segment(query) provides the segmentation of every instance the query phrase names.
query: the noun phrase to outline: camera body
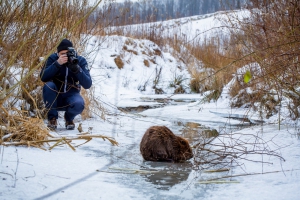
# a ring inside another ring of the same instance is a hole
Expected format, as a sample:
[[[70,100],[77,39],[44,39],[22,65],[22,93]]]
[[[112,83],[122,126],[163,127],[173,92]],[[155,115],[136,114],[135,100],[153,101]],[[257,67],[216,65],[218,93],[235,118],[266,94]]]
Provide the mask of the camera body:
[[[67,58],[68,56],[68,62],[71,64],[78,64],[78,59],[76,57],[76,52],[74,48],[72,47],[68,47]]]

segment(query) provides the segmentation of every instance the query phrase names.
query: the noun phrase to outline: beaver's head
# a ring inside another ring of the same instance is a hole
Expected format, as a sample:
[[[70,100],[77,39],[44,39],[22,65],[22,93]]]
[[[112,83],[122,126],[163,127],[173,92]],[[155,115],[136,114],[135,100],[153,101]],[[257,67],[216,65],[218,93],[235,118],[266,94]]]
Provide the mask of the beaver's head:
[[[173,147],[176,153],[176,154],[173,159],[177,161],[183,161],[191,159],[193,157],[193,153],[189,143],[186,139],[182,138],[183,137],[176,136],[176,142],[174,146]]]

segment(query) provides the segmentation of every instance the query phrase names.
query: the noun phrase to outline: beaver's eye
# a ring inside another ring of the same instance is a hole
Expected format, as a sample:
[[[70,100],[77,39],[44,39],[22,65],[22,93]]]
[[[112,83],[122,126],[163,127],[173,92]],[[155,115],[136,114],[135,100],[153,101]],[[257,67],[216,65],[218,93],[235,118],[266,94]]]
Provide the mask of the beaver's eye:
[[[187,143],[183,140],[181,140],[181,144],[185,144]]]

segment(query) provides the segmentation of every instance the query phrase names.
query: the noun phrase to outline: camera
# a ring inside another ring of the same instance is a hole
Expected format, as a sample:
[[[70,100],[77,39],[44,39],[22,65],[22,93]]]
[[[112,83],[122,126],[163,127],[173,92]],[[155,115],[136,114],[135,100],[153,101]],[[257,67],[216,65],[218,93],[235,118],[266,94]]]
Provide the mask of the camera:
[[[68,62],[71,64],[78,64],[78,59],[76,57],[76,52],[74,48],[72,47],[68,47],[67,58],[68,56]]]

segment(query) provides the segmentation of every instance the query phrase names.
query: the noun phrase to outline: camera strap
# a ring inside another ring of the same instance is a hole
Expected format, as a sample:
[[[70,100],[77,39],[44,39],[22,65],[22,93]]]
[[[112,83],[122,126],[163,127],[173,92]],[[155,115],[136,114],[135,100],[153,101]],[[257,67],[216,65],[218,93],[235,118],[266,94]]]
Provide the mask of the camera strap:
[[[67,81],[68,72],[68,68],[66,66],[66,74],[65,78],[64,91],[66,94]]]

